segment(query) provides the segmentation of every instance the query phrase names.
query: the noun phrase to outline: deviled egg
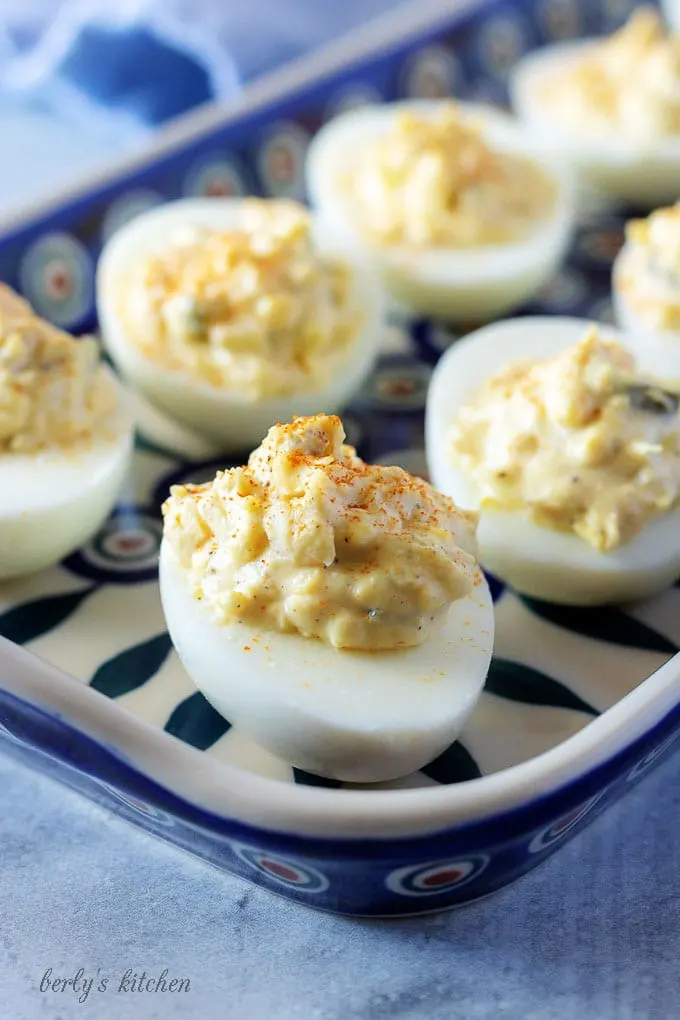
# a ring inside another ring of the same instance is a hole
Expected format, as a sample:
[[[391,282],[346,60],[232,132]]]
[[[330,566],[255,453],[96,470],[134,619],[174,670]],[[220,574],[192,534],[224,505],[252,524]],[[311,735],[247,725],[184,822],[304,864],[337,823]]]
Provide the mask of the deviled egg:
[[[439,363],[431,380],[426,417],[427,460],[433,483],[463,506],[479,512],[478,540],[482,565],[524,594],[560,603],[585,605],[639,599],[661,589],[680,576],[680,393],[665,386],[665,359],[636,339],[578,319],[527,317],[495,324],[478,331],[452,347]]]
[[[169,632],[189,675],[215,708],[264,747],[298,767],[343,781],[374,782],[406,775],[432,760],[455,739],[474,707],[484,685],[492,650],[494,618],[488,587],[476,561],[475,516],[457,509],[454,502],[400,468],[365,464],[347,444],[339,417],[319,415],[272,427],[245,467],[220,472],[211,483],[174,487],[164,506],[164,533],[160,561],[161,594]]]
[[[485,321],[525,302],[551,278],[565,256],[573,220],[571,175],[508,116],[485,105],[434,101],[411,101],[364,108],[346,113],[330,121],[313,139],[307,157],[307,185],[310,199],[330,234],[368,257],[379,272],[386,290],[398,305],[419,313],[468,322]]]
[[[250,450],[270,425],[294,415],[341,410],[370,371],[377,352],[382,318],[380,288],[356,257],[347,257],[317,226],[303,207],[292,201],[249,199],[183,199],[140,215],[116,233],[106,245],[99,264],[97,284],[99,319],[106,347],[123,374],[158,410],[226,450]]]
[[[58,562],[93,534],[111,511],[128,467],[132,444],[132,419],[121,388],[111,370],[100,363],[97,342],[91,338],[75,339],[36,316],[28,303],[0,283],[0,580],[33,572]]]
[[[511,78],[511,98],[516,115],[556,154],[573,165],[583,182],[608,197],[648,208],[680,199],[680,37],[667,34],[656,10],[646,6],[635,11],[626,25],[607,39],[554,44],[530,53],[519,62]]]
[[[665,378],[677,380],[680,386],[680,202],[672,207],[657,210],[644,220],[631,220],[626,227],[626,241],[615,261],[613,269],[613,299],[616,318],[621,328],[638,336],[647,346],[658,351],[658,357],[664,359]]]

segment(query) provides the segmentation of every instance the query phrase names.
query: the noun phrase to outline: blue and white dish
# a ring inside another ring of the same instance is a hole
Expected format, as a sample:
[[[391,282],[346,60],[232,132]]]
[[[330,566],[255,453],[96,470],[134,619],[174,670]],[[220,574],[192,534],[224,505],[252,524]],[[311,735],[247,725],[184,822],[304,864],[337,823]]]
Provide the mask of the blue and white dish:
[[[519,597],[491,578],[498,625],[495,654],[484,694],[461,739],[422,771],[398,781],[368,786],[347,786],[298,771],[257,747],[211,708],[186,677],[167,635],[156,580],[161,504],[173,482],[207,478],[227,462],[144,407],[130,486],[101,533],[59,567],[0,588],[0,744],[7,752],[58,779],[149,832],[240,876],[302,904],[349,915],[403,915],[448,908],[487,895],[529,871],[587,825],[680,744],[680,586],[638,606],[574,610]],[[306,141],[330,113],[370,99],[446,93],[503,100],[509,67],[521,51],[572,33],[611,31],[634,4],[496,0],[462,5],[464,12],[428,20],[412,14],[408,39],[399,28],[368,52],[360,39],[332,66],[289,72],[244,100],[242,110],[228,117],[209,110],[162,133],[155,149],[66,201],[57,201],[0,234],[0,277],[29,294],[39,311],[74,331],[94,326],[92,279],[98,251],[113,227],[141,209],[181,195],[239,193],[297,194]],[[425,473],[423,422],[425,395],[432,367],[457,336],[441,323],[396,319],[386,332],[378,367],[346,412],[347,433],[363,457]],[[628,210],[593,216],[576,237],[567,266],[526,312],[599,316],[609,298],[609,270]]]

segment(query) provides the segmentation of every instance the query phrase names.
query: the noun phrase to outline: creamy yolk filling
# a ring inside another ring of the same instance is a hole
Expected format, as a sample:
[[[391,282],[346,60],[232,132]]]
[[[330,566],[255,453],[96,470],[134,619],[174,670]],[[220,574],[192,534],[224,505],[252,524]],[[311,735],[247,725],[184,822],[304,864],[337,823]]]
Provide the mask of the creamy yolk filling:
[[[680,332],[680,202],[673,207],[657,210],[646,219],[629,221],[626,228],[626,238],[629,246],[616,281],[616,286],[634,313],[644,322],[653,328]]]
[[[358,335],[362,317],[353,297],[350,270],[344,262],[319,256],[312,241],[310,217],[303,207],[291,201],[244,199],[237,224],[232,229],[184,228],[163,248],[133,267],[117,310],[132,341],[144,355],[170,370],[184,371],[213,386],[226,388],[253,399],[314,389],[326,383]]]
[[[93,338],[75,339],[35,315],[29,304],[5,285],[0,284],[0,451],[31,453],[47,447],[66,446],[93,434],[112,413],[117,403],[115,390],[109,380],[99,372],[99,351]]]
[[[603,42],[594,43],[580,59],[547,75],[539,90],[542,103],[549,112],[571,127],[576,134],[616,133],[640,142],[660,140],[680,134],[680,36],[667,35],[658,13],[653,8],[645,6],[635,11],[625,26]]]
[[[469,594],[480,577],[476,564],[475,515],[460,511],[451,500],[400,468],[366,465],[344,441],[345,434],[339,417],[319,415],[272,427],[261,446],[252,453],[247,466],[220,472],[210,484],[174,486],[163,508],[165,538],[178,564],[186,572],[194,597],[208,605],[216,623],[242,622],[256,627],[321,639],[338,648],[370,650],[395,649],[422,644],[443,619],[450,603]]]
[[[486,383],[457,416],[452,437],[453,458],[482,491],[482,507],[527,512],[541,526],[575,533],[596,549],[607,552],[628,543],[654,518],[680,503],[680,421],[677,408],[680,396],[637,376],[633,356],[617,343],[600,338],[594,327],[580,342],[557,357],[527,364],[515,364]]]
[[[399,113],[392,126],[358,154],[356,165],[344,184],[355,206],[362,231],[379,244],[389,245],[465,247],[508,242],[524,237],[549,215],[557,197],[554,183],[531,159],[492,150],[484,139],[481,128],[462,118],[455,103],[444,102],[434,116],[409,112]]]

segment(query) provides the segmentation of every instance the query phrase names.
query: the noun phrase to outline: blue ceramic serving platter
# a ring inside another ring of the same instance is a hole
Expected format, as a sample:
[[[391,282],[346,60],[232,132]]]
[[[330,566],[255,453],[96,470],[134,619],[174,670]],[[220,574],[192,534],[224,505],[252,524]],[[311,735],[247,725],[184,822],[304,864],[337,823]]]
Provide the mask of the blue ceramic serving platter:
[[[680,741],[680,586],[641,605],[590,610],[569,609],[518,597],[491,578],[498,619],[495,655],[481,702],[459,741],[421,772],[392,783],[349,787],[295,770],[257,747],[213,710],[190,685],[166,634],[156,581],[161,504],[173,482],[204,479],[229,463],[140,403],[135,465],[120,504],[100,533],[59,567],[0,588],[0,743],[5,750],[115,811],[137,825],[229,871],[310,906],[353,915],[395,915],[447,908],[490,893],[534,867],[621,795]],[[267,194],[303,198],[303,163],[308,139],[329,116],[351,105],[399,98],[449,96],[504,103],[508,71],[521,54],[547,42],[614,30],[636,5],[626,0],[498,0],[485,3],[421,3],[257,84],[234,107],[199,111],[163,132],[148,152],[38,209],[23,211],[0,227],[0,278],[21,290],[42,314],[75,333],[95,328],[93,274],[100,246],[117,226],[154,204],[184,195]],[[349,439],[363,456],[425,474],[423,412],[431,368],[456,337],[444,324],[395,319],[385,330],[382,355],[375,371],[344,416]],[[610,270],[630,209],[590,213],[579,229],[567,264],[527,311],[610,319]]]

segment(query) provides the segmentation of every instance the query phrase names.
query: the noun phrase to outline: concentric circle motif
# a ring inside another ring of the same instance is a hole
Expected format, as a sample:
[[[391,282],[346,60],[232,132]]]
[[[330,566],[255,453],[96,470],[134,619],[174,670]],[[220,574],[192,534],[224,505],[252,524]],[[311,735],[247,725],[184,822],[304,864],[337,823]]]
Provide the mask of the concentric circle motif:
[[[588,289],[583,277],[575,271],[565,269],[557,274],[540,292],[533,303],[543,306],[557,313],[564,314],[572,311],[581,302],[587,297]]]
[[[548,39],[555,41],[577,37],[582,34],[581,12],[577,0],[542,0],[538,8],[538,16],[544,32]]]
[[[184,185],[184,194],[188,196],[209,197],[241,197],[245,192],[245,184],[233,161],[226,157],[214,155],[205,157],[195,162],[189,170]]]
[[[412,475],[421,478],[426,481],[429,481],[429,477],[426,457],[424,449],[415,448],[390,451],[375,458],[375,463],[383,465],[401,467]]]
[[[276,882],[289,888],[294,888],[302,892],[310,894],[318,894],[329,888],[329,880],[318,871],[307,864],[301,864],[296,861],[240,844],[232,844],[233,849],[239,858],[250,867]]]
[[[409,358],[404,358],[397,361],[379,366],[364,388],[365,393],[373,405],[379,409],[399,411],[413,411],[422,409],[425,405],[428,386],[433,369],[423,362]]]
[[[156,577],[159,550],[162,536],[162,521],[147,510],[127,508],[116,511],[92,540],[64,561],[64,566],[78,575],[103,583],[132,583],[150,580]]]
[[[378,90],[368,83],[355,82],[347,85],[335,92],[328,103],[325,110],[325,119],[329,119],[340,114],[369,105],[380,103],[383,98]]]
[[[498,78],[505,79],[511,69],[526,50],[525,32],[521,23],[509,15],[505,15],[486,22],[480,30],[480,55],[487,69]]]
[[[455,93],[460,81],[461,75],[460,65],[452,52],[444,47],[434,45],[425,48],[412,55],[407,62],[404,71],[404,81],[403,90],[408,98],[427,99],[440,99],[450,97]]]
[[[105,244],[115,232],[136,217],[161,204],[165,201],[162,195],[150,189],[140,188],[125,193],[110,205],[103,218],[102,225],[102,240]]]
[[[463,858],[404,867],[391,872],[385,879],[386,886],[391,891],[404,896],[421,897],[441,894],[468,884],[485,870],[491,858],[483,853]]]
[[[111,796],[137,814],[169,826],[173,824],[172,818],[164,812],[130,794],[124,793],[108,783],[102,782],[101,786],[106,789]]]
[[[627,778],[627,782],[632,782],[642,775],[654,765],[658,760],[680,737],[680,733],[676,732],[667,737],[658,745],[646,754],[629,772]]]
[[[286,198],[300,200],[304,199],[304,162],[309,140],[309,134],[297,124],[289,123],[281,125],[269,134],[257,155],[257,169],[266,194],[271,197]]]
[[[28,248],[23,257],[19,269],[19,278],[21,290],[38,314],[65,328],[73,327],[92,311],[93,303],[93,260],[84,245],[74,237],[65,233],[51,233],[41,237]]]
[[[535,834],[528,846],[528,852],[533,855],[548,848],[563,838],[578,825],[585,816],[601,798],[605,791],[601,791],[596,794],[554,822],[548,827]]]

